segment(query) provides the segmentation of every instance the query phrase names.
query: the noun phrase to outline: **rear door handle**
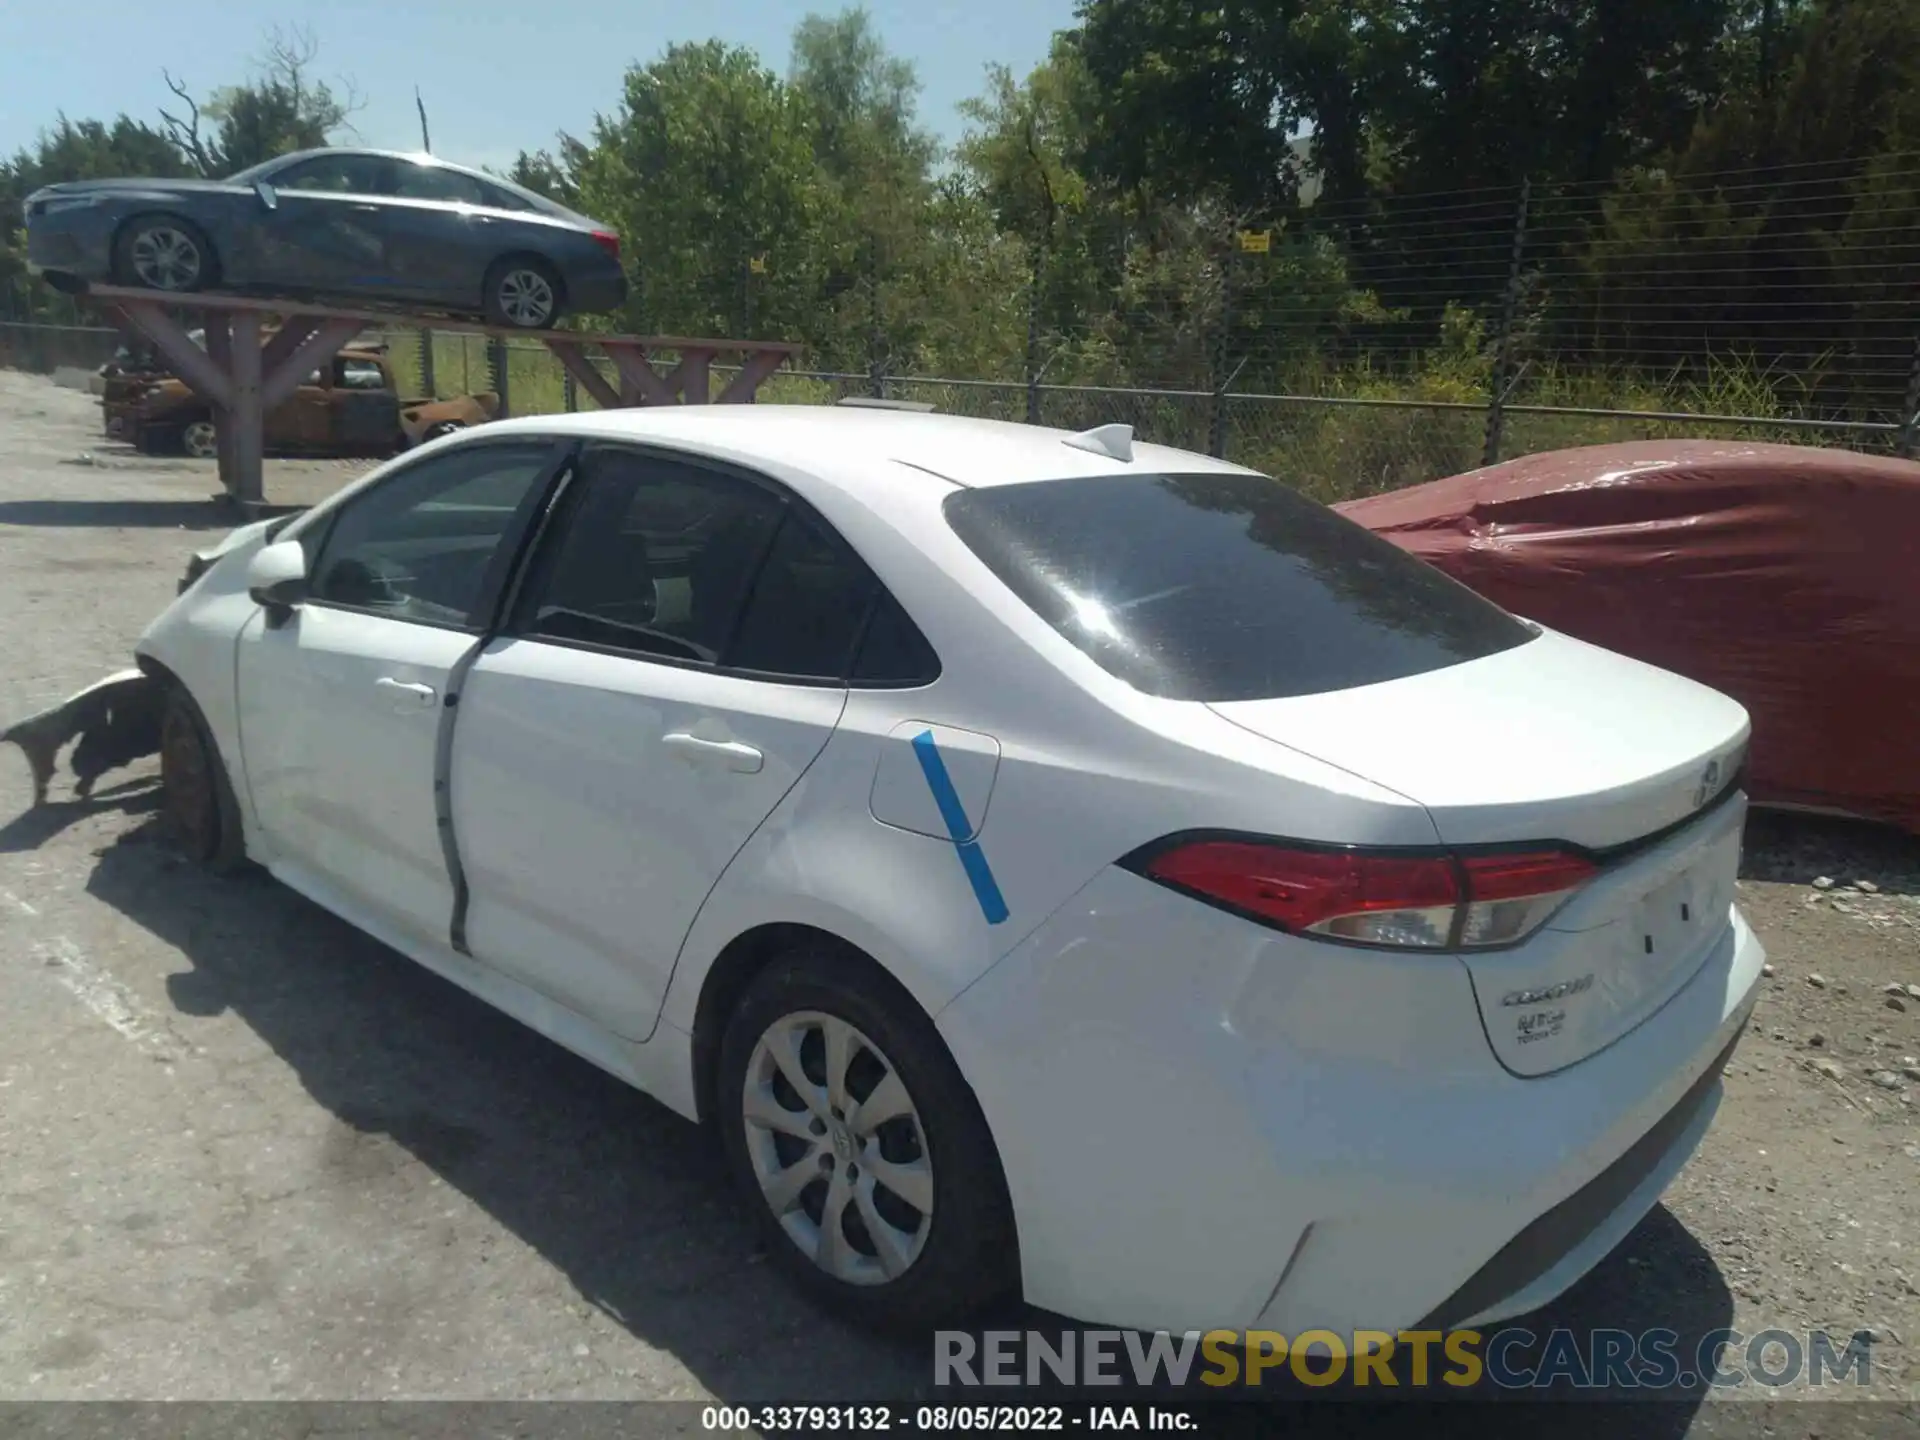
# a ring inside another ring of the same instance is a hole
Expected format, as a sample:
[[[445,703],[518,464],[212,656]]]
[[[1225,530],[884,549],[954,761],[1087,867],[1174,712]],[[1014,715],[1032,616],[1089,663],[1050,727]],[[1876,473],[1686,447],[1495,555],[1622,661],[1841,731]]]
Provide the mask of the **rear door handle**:
[[[432,687],[422,683],[403,681],[389,676],[380,678],[375,682],[377,687],[390,693],[396,701],[409,702],[403,708],[427,707],[433,704],[437,697],[437,691]]]
[[[690,760],[715,764],[738,773],[757,773],[763,768],[764,754],[758,749],[740,742],[704,739],[687,732],[672,732],[661,738],[664,746]]]

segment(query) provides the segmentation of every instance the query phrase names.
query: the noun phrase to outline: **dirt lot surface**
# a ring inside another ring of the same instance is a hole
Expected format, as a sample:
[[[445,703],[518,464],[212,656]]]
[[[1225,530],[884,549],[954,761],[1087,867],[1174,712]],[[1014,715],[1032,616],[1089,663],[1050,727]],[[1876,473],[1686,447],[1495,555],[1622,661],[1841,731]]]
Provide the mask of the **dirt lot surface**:
[[[181,864],[158,831],[150,763],[89,804],[73,802],[67,777],[36,812],[19,752],[3,748],[0,770],[0,1399],[664,1398],[841,1402],[927,1392],[929,1345],[861,1336],[819,1316],[765,1266],[701,1132],[263,878],[218,883]],[[1683,1354],[1708,1330],[1873,1331],[1871,1394],[1912,1400],[1920,1383],[1920,844],[1833,824],[1771,820],[1753,824],[1741,896],[1775,967],[1710,1136],[1663,1203],[1598,1271],[1528,1327],[1673,1328]],[[228,523],[206,501],[217,486],[210,464],[141,459],[100,441],[93,401],[35,378],[0,372],[0,718],[29,712],[128,662],[134,636],[170,597],[189,548]],[[1651,1406],[1623,1409],[1606,1433],[1731,1433],[1762,1410],[1772,1434],[1895,1433],[1914,1423],[1906,1404],[1828,1405],[1851,1384],[1817,1394],[1752,1386],[1692,1396],[1678,1419]],[[269,500],[310,502],[358,472],[358,463],[269,463]]]

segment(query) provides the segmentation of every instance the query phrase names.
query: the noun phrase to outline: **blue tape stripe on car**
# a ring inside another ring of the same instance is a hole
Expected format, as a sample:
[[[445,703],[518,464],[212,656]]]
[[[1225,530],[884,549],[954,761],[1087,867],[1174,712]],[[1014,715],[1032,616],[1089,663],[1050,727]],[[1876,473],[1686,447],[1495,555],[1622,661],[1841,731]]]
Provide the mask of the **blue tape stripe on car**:
[[[995,926],[1007,920],[1009,912],[981,847],[970,838],[973,828],[937,748],[931,730],[914,737],[912,743],[924,775],[954,844],[966,875],[988,923]]]

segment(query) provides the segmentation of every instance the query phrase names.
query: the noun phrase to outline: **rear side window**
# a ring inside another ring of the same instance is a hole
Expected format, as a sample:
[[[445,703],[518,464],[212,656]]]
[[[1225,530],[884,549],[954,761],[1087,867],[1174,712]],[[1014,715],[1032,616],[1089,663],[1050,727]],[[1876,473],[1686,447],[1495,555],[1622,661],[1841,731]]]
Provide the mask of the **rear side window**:
[[[489,207],[504,210],[537,214],[541,212],[534,204],[505,188],[480,181],[481,203]]]
[[[893,596],[881,591],[860,646],[850,677],[854,685],[874,688],[915,687],[931,684],[941,674],[940,660],[925,637]]]
[[[642,454],[604,448],[590,452],[559,543],[547,550],[529,574],[521,632],[685,661],[714,664],[785,510],[779,498],[745,480]]]
[[[484,205],[489,203],[479,182],[464,173],[433,164],[406,163],[396,166],[398,195],[408,199],[472,205]]]
[[[808,521],[789,511],[783,518],[723,658],[728,667],[818,680],[838,680],[847,675],[852,650],[878,584],[863,563],[844,547],[833,543]]]
[[[943,503],[948,522],[964,542],[1020,599],[1107,671],[1144,693],[1182,701],[1224,702],[1314,694],[1404,678],[1495,654],[1526,642],[1534,633],[1516,618],[1351,521],[1262,475],[1214,474],[1074,478],[958,491]]]

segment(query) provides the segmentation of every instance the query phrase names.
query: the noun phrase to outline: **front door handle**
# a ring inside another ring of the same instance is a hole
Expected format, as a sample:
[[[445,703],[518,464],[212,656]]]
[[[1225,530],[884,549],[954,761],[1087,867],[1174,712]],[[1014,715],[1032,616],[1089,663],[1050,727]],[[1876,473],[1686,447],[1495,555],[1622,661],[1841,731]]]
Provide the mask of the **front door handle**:
[[[410,702],[402,708],[426,707],[433,704],[437,697],[437,692],[433,687],[422,683],[403,681],[390,676],[378,678],[376,687],[391,693],[396,700]]]
[[[758,749],[740,742],[710,740],[685,732],[673,732],[662,737],[664,747],[692,761],[702,761],[719,765],[738,773],[757,773],[763,768],[764,754]]]

